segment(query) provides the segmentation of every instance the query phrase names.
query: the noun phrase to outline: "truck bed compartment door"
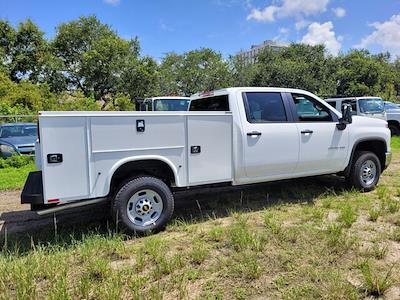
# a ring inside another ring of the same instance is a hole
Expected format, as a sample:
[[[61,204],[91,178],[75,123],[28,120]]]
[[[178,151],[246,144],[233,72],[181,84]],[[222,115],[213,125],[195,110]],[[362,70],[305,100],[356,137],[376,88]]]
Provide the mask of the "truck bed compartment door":
[[[42,162],[44,193],[44,203],[48,203],[49,199],[57,199],[62,198],[60,202],[87,198],[90,193],[88,158],[87,126],[85,117],[42,117],[40,120],[41,142],[41,158]]]
[[[188,173],[189,185],[193,185],[231,181],[232,179],[232,114],[216,115],[189,115],[187,118],[187,132],[188,136],[187,140],[188,144],[187,150],[188,162]]]

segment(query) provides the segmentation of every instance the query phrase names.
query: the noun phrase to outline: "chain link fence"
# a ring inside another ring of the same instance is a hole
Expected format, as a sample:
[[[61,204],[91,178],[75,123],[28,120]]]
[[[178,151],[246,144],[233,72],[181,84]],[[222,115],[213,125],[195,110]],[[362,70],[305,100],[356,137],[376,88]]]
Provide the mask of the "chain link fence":
[[[10,123],[33,123],[37,121],[37,115],[0,115],[0,126],[1,124]]]

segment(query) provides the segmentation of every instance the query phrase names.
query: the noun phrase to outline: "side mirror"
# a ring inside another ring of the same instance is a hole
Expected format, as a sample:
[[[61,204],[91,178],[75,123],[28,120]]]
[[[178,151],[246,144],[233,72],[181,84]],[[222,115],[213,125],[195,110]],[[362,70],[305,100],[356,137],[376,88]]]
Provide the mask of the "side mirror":
[[[337,127],[339,130],[343,130],[345,129],[347,125],[352,123],[352,109],[350,104],[345,103],[345,104],[342,105],[342,118],[339,119],[339,124],[338,122]]]

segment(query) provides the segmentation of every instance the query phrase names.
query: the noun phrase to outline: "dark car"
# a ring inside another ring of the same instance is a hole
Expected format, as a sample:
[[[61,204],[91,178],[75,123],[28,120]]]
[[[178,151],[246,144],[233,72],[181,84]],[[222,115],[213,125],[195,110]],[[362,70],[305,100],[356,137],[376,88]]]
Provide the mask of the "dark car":
[[[13,123],[11,124],[6,124],[0,125],[0,145],[3,141],[3,144],[11,145],[19,154],[24,155],[33,155],[35,151],[35,143],[37,139],[37,125],[34,123]]]

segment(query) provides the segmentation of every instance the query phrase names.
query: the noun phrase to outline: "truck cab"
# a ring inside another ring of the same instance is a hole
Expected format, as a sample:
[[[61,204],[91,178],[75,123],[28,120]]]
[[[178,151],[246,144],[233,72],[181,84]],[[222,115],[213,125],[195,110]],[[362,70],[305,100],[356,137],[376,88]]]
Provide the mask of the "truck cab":
[[[352,115],[350,105],[345,103],[341,113],[325,101],[307,91],[295,89],[264,87],[236,87],[193,95],[190,99],[189,111],[101,112],[41,112],[39,119],[40,140],[37,151],[40,170],[29,175],[21,197],[23,203],[30,203],[34,210],[40,208],[42,213],[104,201],[111,201],[112,215],[130,232],[147,232],[162,229],[171,217],[174,209],[174,193],[184,189],[240,185],[320,175],[335,174],[345,177],[349,184],[362,191],[374,190],[382,173],[391,161],[390,134],[386,120]]]
[[[137,100],[137,110],[140,111],[187,111],[190,100],[190,97],[167,96],[162,97],[156,97],[148,98],[141,100]]]

